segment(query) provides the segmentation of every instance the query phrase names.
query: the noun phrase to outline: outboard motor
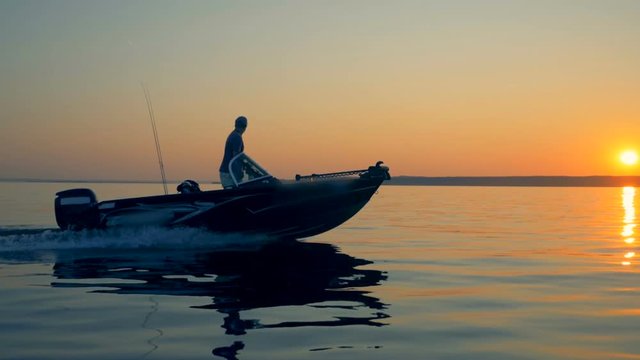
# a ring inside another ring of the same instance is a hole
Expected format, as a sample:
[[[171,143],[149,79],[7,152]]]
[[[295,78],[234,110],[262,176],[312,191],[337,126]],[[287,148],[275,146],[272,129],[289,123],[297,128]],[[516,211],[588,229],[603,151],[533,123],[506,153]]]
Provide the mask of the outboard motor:
[[[197,182],[193,180],[186,180],[181,183],[181,184],[177,186],[177,191],[182,194],[200,193],[201,191]]]
[[[55,200],[55,210],[56,220],[59,227],[64,230],[78,230],[88,228],[94,228],[99,226],[99,216],[96,197],[93,190],[82,188],[57,192]]]

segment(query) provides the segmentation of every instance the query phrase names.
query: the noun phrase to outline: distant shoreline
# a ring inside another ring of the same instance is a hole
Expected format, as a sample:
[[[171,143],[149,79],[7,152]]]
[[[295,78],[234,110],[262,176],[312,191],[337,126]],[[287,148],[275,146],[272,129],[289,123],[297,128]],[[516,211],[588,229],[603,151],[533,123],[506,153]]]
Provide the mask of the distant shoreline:
[[[406,185],[419,186],[501,186],[524,187],[611,187],[640,186],[640,176],[519,176],[497,177],[426,177],[404,176],[391,177],[393,178],[386,184],[400,186]]]
[[[544,187],[611,187],[640,186],[640,176],[504,176],[482,177],[431,177],[409,176],[392,176],[392,180],[383,184],[391,186],[481,186]],[[81,180],[59,179],[0,178],[0,182],[22,182],[45,183],[111,183],[122,184],[126,183],[141,184],[158,184],[162,182],[155,180]],[[201,184],[220,184],[216,181],[200,181]],[[177,184],[181,181],[167,181],[171,184]],[[287,179],[282,179],[286,181],[294,181]]]

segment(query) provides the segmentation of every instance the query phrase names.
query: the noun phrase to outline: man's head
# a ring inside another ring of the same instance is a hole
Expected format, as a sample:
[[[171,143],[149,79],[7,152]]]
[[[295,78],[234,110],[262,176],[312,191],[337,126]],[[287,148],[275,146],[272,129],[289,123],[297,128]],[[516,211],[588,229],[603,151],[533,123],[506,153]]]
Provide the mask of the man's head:
[[[235,121],[235,129],[241,133],[242,133],[246,130],[248,123],[247,118],[243,116],[239,116]]]

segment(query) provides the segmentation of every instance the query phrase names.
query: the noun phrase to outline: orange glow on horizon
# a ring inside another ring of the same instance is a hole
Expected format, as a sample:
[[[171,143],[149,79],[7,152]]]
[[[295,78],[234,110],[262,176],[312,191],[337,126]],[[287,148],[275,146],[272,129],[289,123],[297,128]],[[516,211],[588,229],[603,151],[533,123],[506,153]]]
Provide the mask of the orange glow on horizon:
[[[250,11],[240,11],[245,5],[211,1],[168,5],[149,2],[152,12],[145,6],[120,6],[103,13],[101,2],[91,2],[64,12],[56,2],[43,2],[37,7],[18,1],[0,7],[3,16],[17,10],[20,21],[3,22],[0,75],[6,85],[0,91],[0,178],[159,180],[156,151],[140,79],[146,83],[152,100],[167,179],[217,180],[225,142],[237,115],[247,115],[250,124],[244,136],[246,152],[274,176],[291,180],[295,175],[365,168],[381,159],[390,167],[392,176],[634,176],[640,167],[640,110],[637,99],[637,81],[640,71],[633,51],[640,30],[639,9],[621,2],[591,2],[587,5],[570,2],[455,2],[410,1],[403,5],[363,6],[357,2],[337,2],[340,6],[328,6],[322,2],[290,2],[277,6],[265,1],[252,3]],[[550,29],[563,29],[570,23],[576,31],[539,31],[539,24],[548,24]],[[254,24],[259,31],[238,30],[238,23]],[[522,40],[535,45],[535,51],[523,51]],[[147,21],[164,25],[147,32]],[[97,15],[101,26],[87,27]],[[73,39],[57,48],[59,39]],[[527,14],[515,22],[513,14]],[[614,47],[608,39],[621,40]]]

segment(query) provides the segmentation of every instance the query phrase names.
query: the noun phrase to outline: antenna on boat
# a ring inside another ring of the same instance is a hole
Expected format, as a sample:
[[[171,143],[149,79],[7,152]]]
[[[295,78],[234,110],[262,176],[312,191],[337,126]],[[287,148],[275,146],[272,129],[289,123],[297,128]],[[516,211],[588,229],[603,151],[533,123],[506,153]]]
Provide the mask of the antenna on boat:
[[[155,121],[155,117],[149,92],[144,82],[141,82],[145,97],[148,108],[150,118],[155,142],[156,149],[163,185],[165,195],[168,194],[166,177],[165,174],[160,145],[159,142]]]

